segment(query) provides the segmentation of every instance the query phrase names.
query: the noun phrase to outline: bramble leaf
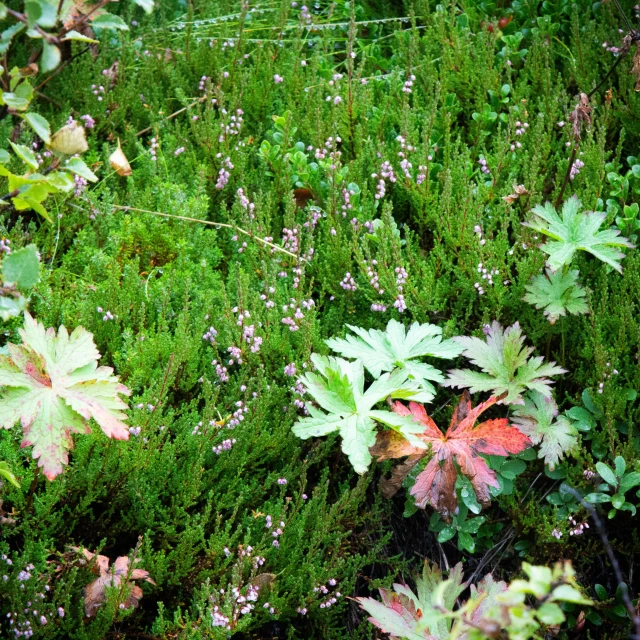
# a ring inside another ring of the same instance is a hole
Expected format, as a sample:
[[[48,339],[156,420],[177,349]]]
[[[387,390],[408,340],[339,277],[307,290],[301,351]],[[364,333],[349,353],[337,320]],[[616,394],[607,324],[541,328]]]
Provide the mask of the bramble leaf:
[[[456,512],[458,505],[455,487],[459,469],[470,481],[479,503],[486,507],[490,502],[489,487],[499,487],[495,472],[489,468],[485,460],[479,454],[502,456],[519,453],[532,443],[530,439],[508,423],[507,419],[488,420],[474,427],[478,418],[484,411],[498,402],[499,397],[494,397],[472,409],[469,393],[465,391],[455,410],[446,434],[442,433],[420,404],[412,402],[407,407],[397,401],[392,409],[402,416],[411,416],[424,427],[419,437],[430,448],[426,452],[410,446],[398,447],[396,442],[379,434],[377,443],[372,449],[372,454],[377,456],[379,460],[410,455],[406,465],[417,457],[423,457],[431,451],[433,456],[424,469],[417,477],[411,493],[415,498],[417,507],[424,509],[428,503],[447,521]]]
[[[565,373],[563,368],[556,366],[555,362],[543,363],[544,357],[529,357],[534,348],[524,346],[524,337],[518,322],[506,329],[495,321],[485,332],[487,336],[486,342],[476,337],[457,337],[453,339],[465,348],[463,355],[484,371],[484,373],[456,369],[451,371],[443,386],[463,388],[468,387],[472,393],[490,391],[497,395],[507,394],[500,400],[504,404],[524,404],[523,392],[528,389],[537,391],[546,396],[551,396],[550,384],[554,382],[547,377]]]
[[[63,325],[56,334],[54,329],[47,330],[25,311],[25,326],[19,331],[23,341],[21,345],[8,344],[9,355],[0,355],[0,427],[9,428],[20,420],[24,435],[21,447],[34,446],[32,456],[36,458],[46,477],[51,480],[61,473],[63,465],[68,462],[68,452],[73,446],[71,433],[91,433],[87,420],[93,418],[107,436],[117,439],[128,439],[129,433],[125,424],[126,415],[121,411],[128,407],[118,394],[130,395],[129,389],[118,382],[110,367],[97,367],[97,361],[100,356],[93,341],[92,334],[81,327],[77,327],[70,336]]]
[[[581,202],[574,196],[563,203],[560,217],[551,203],[547,202],[543,205],[537,205],[532,210],[534,216],[532,221],[523,224],[551,238],[540,247],[548,256],[549,267],[554,271],[571,262],[576,251],[583,249],[621,273],[622,269],[619,261],[626,256],[617,247],[633,248],[633,244],[628,239],[621,236],[619,230],[611,229],[599,230],[606,218],[606,214],[601,212],[581,212]]]
[[[347,325],[357,336],[348,335],[343,339],[330,339],[325,341],[332,350],[347,358],[355,358],[361,360],[368,371],[375,377],[379,377],[382,372],[400,368],[406,370],[409,379],[416,380],[424,391],[431,398],[422,401],[430,402],[436,391],[430,381],[443,382],[444,376],[438,369],[429,364],[416,362],[415,359],[424,356],[443,358],[454,358],[461,353],[462,347],[451,340],[442,340],[442,329],[435,325],[414,323],[405,334],[404,324],[392,319],[384,332],[376,329],[367,330]]]
[[[537,458],[544,458],[544,462],[553,470],[558,462],[563,458],[564,453],[573,448],[577,443],[577,432],[570,419],[562,415],[558,417],[558,408],[552,397],[547,397],[533,390],[525,395],[525,404],[514,408],[514,417],[511,422],[519,431],[529,437],[534,445],[541,444]]]
[[[586,292],[577,282],[579,272],[575,270],[564,273],[560,270],[554,272],[548,269],[544,275],[535,276],[525,287],[528,293],[524,296],[524,300],[539,309],[544,309],[544,314],[553,325],[560,316],[565,316],[567,312],[575,315],[588,313],[588,306],[585,300]]]
[[[422,394],[417,382],[408,380],[406,372],[400,370],[383,374],[364,391],[364,369],[361,361],[350,362],[341,358],[325,357],[313,354],[311,359],[319,373],[309,372],[298,378],[313,399],[326,413],[307,403],[309,416],[299,419],[293,426],[293,433],[304,440],[314,436],[322,436],[337,430],[342,438],[342,449],[358,474],[365,473],[371,461],[370,447],[376,442],[375,423],[379,422],[399,432],[418,448],[426,447],[413,434],[421,431],[420,426],[412,420],[385,410],[373,410],[374,406],[386,398],[421,398]]]

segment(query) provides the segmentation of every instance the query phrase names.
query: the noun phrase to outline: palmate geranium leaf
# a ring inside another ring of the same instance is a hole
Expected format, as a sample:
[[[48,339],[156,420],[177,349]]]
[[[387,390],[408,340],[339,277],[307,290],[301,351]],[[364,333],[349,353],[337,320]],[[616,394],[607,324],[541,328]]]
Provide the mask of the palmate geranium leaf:
[[[365,473],[371,461],[370,448],[375,442],[376,437],[375,422],[381,423],[396,430],[411,441],[418,448],[426,447],[413,434],[420,432],[420,426],[411,419],[386,410],[374,410],[374,406],[388,397],[406,399],[423,397],[423,393],[415,381],[409,380],[404,370],[383,374],[364,391],[364,369],[361,361],[350,362],[341,358],[325,357],[313,354],[311,358],[318,373],[309,372],[299,378],[308,393],[324,412],[307,403],[309,416],[299,419],[293,426],[293,433],[302,439],[326,435],[337,430],[342,437],[342,449],[349,459],[357,473]]]
[[[523,224],[551,238],[540,247],[548,256],[548,263],[552,270],[557,270],[571,262],[576,251],[581,250],[588,252],[621,273],[622,269],[619,261],[626,256],[620,251],[620,247],[634,248],[628,239],[621,236],[619,231],[614,229],[599,230],[606,218],[606,214],[601,212],[582,212],[580,201],[574,196],[563,203],[560,217],[552,204],[548,202],[544,205],[538,205],[531,210],[534,215],[533,220]]]
[[[23,430],[22,447],[33,446],[33,455],[47,478],[51,480],[61,473],[63,465],[68,462],[68,452],[73,446],[72,433],[90,433],[88,420],[93,418],[107,436],[117,439],[128,439],[129,433],[125,424],[126,415],[121,411],[128,407],[118,394],[130,395],[128,388],[119,383],[111,368],[96,366],[100,355],[93,341],[92,334],[81,327],[76,328],[70,336],[63,325],[57,333],[52,328],[47,330],[26,312],[24,328],[19,330],[23,343],[19,345],[8,344],[8,355],[0,355],[0,427],[10,428],[20,420]]]
[[[405,584],[393,584],[393,591],[386,589],[379,589],[382,601],[362,597],[356,598],[360,605],[370,616],[369,621],[378,628],[396,638],[407,640],[445,640],[451,637],[451,614],[456,606],[459,597],[465,590],[467,586],[463,581],[463,566],[460,562],[449,572],[448,579],[444,578],[437,564],[430,565],[428,560],[424,564],[423,575],[416,577],[417,595]],[[507,583],[494,581],[489,573],[477,586],[471,584],[471,597],[467,602],[460,605],[465,612],[462,624],[457,629],[462,635],[456,637],[467,638],[470,630],[478,628],[482,629],[491,619],[489,615],[499,604],[495,597],[507,590]]]
[[[444,434],[428,415],[422,405],[412,402],[407,407],[399,402],[394,403],[393,410],[402,416],[412,417],[424,427],[419,437],[428,447],[428,451],[422,451],[409,443],[401,444],[395,434],[379,434],[377,442],[370,452],[380,460],[408,456],[408,461],[401,466],[407,475],[419,458],[431,453],[432,457],[417,478],[411,492],[417,507],[424,509],[428,503],[447,521],[456,512],[458,504],[455,489],[458,471],[469,479],[480,504],[487,507],[490,502],[489,487],[500,487],[496,475],[479,454],[506,456],[519,453],[531,445],[531,439],[509,424],[507,419],[488,420],[476,426],[476,421],[481,414],[501,399],[495,396],[472,409],[469,393],[465,391],[455,410],[448,431]]]
[[[524,300],[539,309],[544,309],[544,314],[553,325],[560,316],[564,316],[568,313],[576,315],[588,313],[588,306],[585,300],[586,291],[577,283],[578,271],[574,270],[563,273],[562,270],[556,271],[547,270],[545,275],[536,275],[526,287],[527,293],[524,297]]]
[[[501,401],[504,404],[524,404],[522,393],[528,389],[537,391],[546,396],[551,396],[551,389],[549,385],[554,382],[548,377],[566,372],[563,368],[556,366],[555,362],[544,363],[544,357],[529,357],[534,349],[524,346],[524,336],[517,322],[505,330],[497,321],[485,330],[487,337],[486,341],[473,337],[456,337],[454,340],[464,347],[463,355],[483,370],[483,373],[466,370],[451,370],[443,386],[463,388],[469,388],[472,393],[490,391],[498,395],[506,394]]]
[[[382,372],[389,372],[396,368],[405,369],[409,378],[418,382],[426,394],[432,399],[436,391],[430,381],[442,382],[444,377],[440,370],[427,363],[416,362],[417,358],[426,356],[449,359],[457,357],[462,352],[462,347],[452,340],[442,340],[442,329],[436,325],[415,323],[405,332],[404,324],[392,319],[388,324],[385,331],[374,329],[367,330],[357,327],[347,325],[356,336],[349,335],[342,339],[331,338],[325,341],[332,350],[347,358],[359,359],[374,377],[379,377]]]
[[[513,424],[519,431],[529,437],[535,446],[541,443],[538,456],[553,470],[558,462],[563,458],[564,453],[573,448],[577,443],[577,432],[570,419],[565,416],[558,416],[558,408],[552,397],[547,397],[537,392],[533,391],[526,394],[524,406],[520,405],[514,408]]]

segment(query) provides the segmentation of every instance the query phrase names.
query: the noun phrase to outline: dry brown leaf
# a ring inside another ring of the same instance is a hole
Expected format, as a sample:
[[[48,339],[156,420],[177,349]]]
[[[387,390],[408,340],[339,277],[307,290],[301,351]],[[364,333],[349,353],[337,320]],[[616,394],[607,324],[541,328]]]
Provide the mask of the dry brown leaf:
[[[109,570],[109,557],[94,554],[83,547],[81,552],[90,564],[90,569],[99,576],[84,589],[85,616],[90,617],[94,616],[97,610],[105,600],[107,587],[120,587],[123,581],[127,581],[128,592],[125,599],[120,603],[126,608],[136,607],[143,595],[142,589],[134,584],[133,580],[143,580],[155,585],[148,572],[144,570],[135,568],[130,570],[129,565],[129,558],[125,556],[119,556]],[[135,562],[140,561],[136,558]],[[77,551],[81,551],[73,547]]]
[[[124,177],[132,175],[132,170],[127,158],[126,157],[120,146],[120,142],[118,140],[118,147],[111,155],[109,159],[110,164],[117,174]]]
[[[574,137],[577,141],[581,139],[581,130],[583,124],[590,125],[591,123],[591,113],[592,109],[589,102],[589,98],[586,93],[581,93],[578,103],[573,111],[569,114],[569,120],[572,124]]]
[[[276,579],[276,575],[272,573],[263,573],[256,576],[251,580],[250,584],[257,590],[259,594],[262,594],[263,590],[268,590],[272,586]]]
[[[64,4],[61,14],[63,17],[63,25],[66,30],[73,28],[74,23],[85,15],[89,14],[96,3],[94,2],[88,2],[85,0],[71,0],[73,1]],[[93,20],[106,11],[101,8],[92,12],[88,20]]]
[[[634,55],[631,73],[636,79],[635,87],[635,91],[640,91],[640,42],[636,46],[636,50]]]
[[[519,185],[513,184],[513,193],[501,198],[507,202],[507,204],[511,204],[520,197],[529,193],[523,185]]]
[[[405,462],[393,468],[390,478],[381,478],[379,482],[379,487],[383,496],[388,499],[393,497],[398,492],[401,487],[403,482],[409,473],[422,458],[422,454],[409,456]]]

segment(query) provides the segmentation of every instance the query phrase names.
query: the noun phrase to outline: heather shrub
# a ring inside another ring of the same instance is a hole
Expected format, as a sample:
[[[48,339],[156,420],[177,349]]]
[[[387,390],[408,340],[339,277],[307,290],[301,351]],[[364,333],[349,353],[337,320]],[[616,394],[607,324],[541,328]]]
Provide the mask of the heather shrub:
[[[55,4],[41,0],[3,8],[0,169],[1,296],[0,446],[0,636],[68,638],[381,638],[358,604],[380,592],[411,610],[412,576],[426,561],[454,569],[460,601],[427,600],[440,634],[469,632],[464,603],[479,609],[479,585],[510,584],[512,611],[536,618],[534,632],[622,639],[630,632],[639,585],[633,571],[640,443],[634,427],[639,414],[638,207],[637,40],[614,3],[513,3],[259,2],[138,2],[105,4],[64,3],[81,37],[67,38],[63,21],[46,21]],[[116,438],[95,417],[77,410],[74,435],[64,434],[68,456],[53,473],[40,465],[23,405],[14,403],[22,330],[31,320],[49,329],[90,334],[102,365],[130,392]],[[544,590],[523,586],[522,567],[545,575]],[[579,585],[580,595],[544,604],[555,588]],[[451,442],[463,422],[467,438],[459,451]],[[414,610],[419,637],[430,637]],[[477,425],[464,412],[485,412]],[[636,8],[620,7],[635,20]]]

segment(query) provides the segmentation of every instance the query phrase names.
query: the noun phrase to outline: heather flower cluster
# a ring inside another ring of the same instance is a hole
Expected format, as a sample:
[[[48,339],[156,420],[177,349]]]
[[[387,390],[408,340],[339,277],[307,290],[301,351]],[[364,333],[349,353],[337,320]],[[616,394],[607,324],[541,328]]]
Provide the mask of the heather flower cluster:
[[[229,156],[222,161],[222,165],[220,169],[218,174],[218,178],[215,187],[220,190],[224,189],[230,178],[230,172],[235,168],[231,161]],[[220,153],[215,157],[221,157]]]

